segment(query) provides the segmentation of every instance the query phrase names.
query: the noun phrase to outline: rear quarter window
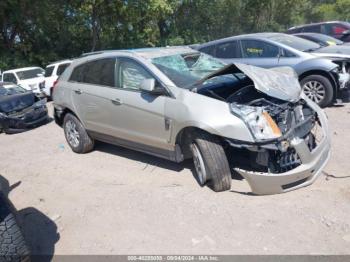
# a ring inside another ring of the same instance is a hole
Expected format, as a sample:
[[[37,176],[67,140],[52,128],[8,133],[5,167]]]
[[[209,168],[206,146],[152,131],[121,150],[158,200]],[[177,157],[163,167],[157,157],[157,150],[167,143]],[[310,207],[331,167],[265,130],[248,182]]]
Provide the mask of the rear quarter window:
[[[45,70],[45,75],[43,76],[48,77],[52,76],[52,75],[54,68],[54,66],[48,66],[50,67],[46,67]]]
[[[70,64],[71,63],[64,63],[66,64],[62,64],[58,66],[57,71],[57,76],[60,76],[64,71]]]

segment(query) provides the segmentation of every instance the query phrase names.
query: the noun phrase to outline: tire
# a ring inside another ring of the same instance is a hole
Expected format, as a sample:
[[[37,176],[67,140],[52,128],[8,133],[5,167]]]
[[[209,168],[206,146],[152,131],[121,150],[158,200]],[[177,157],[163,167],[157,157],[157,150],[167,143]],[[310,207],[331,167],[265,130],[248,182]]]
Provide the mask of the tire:
[[[204,132],[199,132],[196,136],[191,145],[192,152],[195,168],[195,172],[197,179],[201,186],[204,186],[206,183],[214,192],[220,192],[228,190],[231,188],[231,173],[228,161],[226,155],[222,146],[217,138],[211,135]],[[203,176],[203,172],[205,173]]]
[[[67,113],[64,118],[63,127],[65,136],[68,143],[72,150],[76,153],[87,153],[93,150],[94,146],[94,140],[90,137],[85,129],[81,123],[73,114]]]
[[[332,103],[334,95],[334,90],[332,85],[329,79],[321,75],[311,75],[302,79],[300,83],[305,94],[313,101],[323,108],[328,106]],[[318,96],[317,95],[317,91],[319,95],[323,95],[322,99]]]
[[[25,240],[19,226],[18,225],[15,216],[11,211],[10,206],[6,203],[1,203],[4,202],[2,197],[0,197],[0,257],[0,261],[23,262],[25,261],[28,262],[30,261],[30,252],[25,242]]]

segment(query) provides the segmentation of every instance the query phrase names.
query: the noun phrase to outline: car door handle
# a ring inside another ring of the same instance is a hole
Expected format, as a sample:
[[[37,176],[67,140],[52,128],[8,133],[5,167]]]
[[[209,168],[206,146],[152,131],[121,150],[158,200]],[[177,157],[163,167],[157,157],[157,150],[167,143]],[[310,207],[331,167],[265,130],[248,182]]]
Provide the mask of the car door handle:
[[[73,91],[75,92],[75,93],[80,95],[81,93],[82,95],[82,90],[78,89]]]
[[[115,105],[121,105],[122,103],[120,99],[116,98],[114,99],[112,99],[111,102]]]

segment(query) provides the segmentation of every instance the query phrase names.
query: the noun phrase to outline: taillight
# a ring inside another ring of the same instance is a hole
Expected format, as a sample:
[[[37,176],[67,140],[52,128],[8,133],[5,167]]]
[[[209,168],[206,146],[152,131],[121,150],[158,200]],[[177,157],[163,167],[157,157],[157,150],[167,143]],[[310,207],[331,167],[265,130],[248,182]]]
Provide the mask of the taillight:
[[[51,98],[53,95],[54,89],[55,89],[58,82],[58,80],[59,79],[55,80],[51,89]]]

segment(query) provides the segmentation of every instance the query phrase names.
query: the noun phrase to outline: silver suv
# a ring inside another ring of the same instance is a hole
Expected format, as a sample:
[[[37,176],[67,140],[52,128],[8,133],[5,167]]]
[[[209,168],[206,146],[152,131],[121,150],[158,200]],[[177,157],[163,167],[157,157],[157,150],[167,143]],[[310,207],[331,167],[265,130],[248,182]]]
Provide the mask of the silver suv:
[[[74,152],[85,153],[93,149],[95,140],[113,143],[181,163],[184,159],[193,158],[197,180],[201,186],[207,185],[215,191],[229,190],[231,186],[231,175],[238,173],[248,181],[253,192],[257,194],[271,194],[285,192],[311,184],[321,172],[329,157],[330,144],[327,120],[323,111],[303,94],[294,71],[289,68],[279,68],[272,70],[241,64],[226,64],[215,58],[186,47],[170,47],[121,51],[108,51],[90,54],[75,60],[65,71],[54,88],[54,114],[56,122],[63,127],[67,141]]]

